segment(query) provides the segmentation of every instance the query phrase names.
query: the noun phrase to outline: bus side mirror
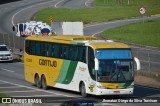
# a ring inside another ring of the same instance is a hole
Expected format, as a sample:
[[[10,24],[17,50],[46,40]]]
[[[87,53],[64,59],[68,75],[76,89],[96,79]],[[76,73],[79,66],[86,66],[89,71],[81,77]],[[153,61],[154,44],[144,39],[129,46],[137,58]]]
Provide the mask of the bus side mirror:
[[[134,61],[136,62],[137,70],[140,70],[140,62],[138,58],[136,57],[134,57]]]
[[[99,62],[97,58],[93,59],[95,60],[95,70],[99,70]]]
[[[15,26],[14,27],[13,25],[12,30],[15,31]]]

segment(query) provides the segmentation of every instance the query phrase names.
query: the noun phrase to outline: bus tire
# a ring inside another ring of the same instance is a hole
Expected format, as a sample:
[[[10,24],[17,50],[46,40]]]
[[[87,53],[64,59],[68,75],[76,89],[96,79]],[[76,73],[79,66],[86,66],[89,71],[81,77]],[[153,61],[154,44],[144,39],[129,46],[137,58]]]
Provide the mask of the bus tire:
[[[35,82],[35,86],[39,88],[41,88],[41,82],[38,74],[36,74],[34,80]]]
[[[43,75],[41,80],[42,88],[43,89],[45,90],[49,87],[47,85],[45,76]]]
[[[88,95],[86,92],[86,88],[84,83],[81,83],[80,88],[80,90],[82,97],[87,97]]]

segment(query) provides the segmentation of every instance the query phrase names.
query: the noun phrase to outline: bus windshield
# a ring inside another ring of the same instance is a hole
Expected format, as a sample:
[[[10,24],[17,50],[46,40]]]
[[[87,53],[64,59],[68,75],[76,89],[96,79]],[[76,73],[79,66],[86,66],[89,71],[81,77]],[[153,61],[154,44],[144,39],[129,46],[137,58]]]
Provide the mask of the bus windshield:
[[[131,51],[129,49],[125,50],[127,49],[122,50],[124,49],[119,50],[115,49],[117,50],[97,50],[96,53],[96,57],[98,58],[99,62],[99,69],[97,73],[97,80],[101,82],[122,82],[133,81],[134,77],[133,70],[133,62],[131,54]]]

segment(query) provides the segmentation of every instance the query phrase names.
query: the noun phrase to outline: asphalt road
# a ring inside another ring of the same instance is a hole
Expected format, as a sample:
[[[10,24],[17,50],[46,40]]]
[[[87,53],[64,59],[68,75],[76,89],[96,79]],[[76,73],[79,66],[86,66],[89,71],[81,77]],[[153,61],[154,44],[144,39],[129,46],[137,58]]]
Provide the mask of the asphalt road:
[[[12,63],[0,63],[0,93],[5,93],[11,96],[17,97],[18,96],[40,97],[71,97],[78,98],[82,96],[78,93],[73,92],[59,89],[51,88],[48,91],[44,90],[38,89],[31,84],[25,81],[24,78],[24,67],[23,63],[19,62],[16,62]],[[15,2],[7,4],[0,5],[0,24],[1,22],[0,28],[0,32],[11,34],[13,34],[12,30],[11,29],[13,24],[17,23],[18,22],[24,22],[30,20],[33,14],[40,9],[50,6],[51,7],[59,8],[57,7],[78,8],[82,8],[87,6],[85,4],[90,5],[85,2],[87,1],[89,4],[89,0],[49,0],[48,0],[46,4],[46,0],[23,0],[21,1]],[[97,34],[105,29],[127,24],[136,21],[142,21],[142,19],[134,19],[130,20],[126,20],[106,23],[95,24],[91,25],[86,25],[84,30],[86,35],[87,34],[91,35],[95,35]],[[145,86],[137,85],[135,85],[135,92],[133,96],[132,97],[139,97],[137,98],[144,97],[160,97],[160,89],[153,88]],[[116,97],[109,96],[105,97],[92,97],[95,99],[100,101],[104,99],[113,98],[118,98]],[[107,103],[107,105],[114,106],[124,106],[129,104],[117,103]],[[141,104],[143,103],[138,104],[132,103],[131,106],[144,105],[159,105],[158,103],[150,104]],[[155,58],[160,58],[158,50],[151,50],[150,52],[154,54],[156,53],[159,56]],[[141,56],[144,61],[146,58],[143,53],[140,53],[139,56],[140,58]],[[156,59],[158,64],[160,59]],[[140,48],[140,50],[146,49],[147,48]],[[131,97],[125,96],[126,99],[127,98],[131,98]],[[155,18],[159,19],[159,17],[152,17]],[[52,104],[44,104],[47,105],[54,105]],[[124,97],[117,97],[120,98],[124,98]],[[38,104],[36,105],[40,105],[42,104]],[[152,60],[155,61],[155,59]],[[145,18],[148,19],[150,18]]]
[[[81,98],[81,95],[78,93],[65,90],[57,89],[51,87],[49,90],[44,90],[36,88],[35,86],[30,83],[26,82],[24,79],[24,67],[23,63],[19,62],[9,63],[2,62],[4,63],[0,63],[0,93],[4,93],[13,97],[43,97],[41,98],[47,97],[51,97],[56,98],[61,97],[73,97],[74,99],[79,98]],[[105,99],[121,99],[138,98],[147,98],[152,97],[153,100],[153,97],[160,97],[160,89],[150,87],[139,85],[135,85],[135,89],[134,94],[133,96],[125,96],[115,97],[113,96],[91,97],[91,99],[94,99],[98,101],[102,101]],[[110,106],[114,106],[117,105],[119,106],[126,105],[128,104],[118,103],[120,104],[109,103]],[[143,105],[141,104],[131,104],[132,106],[139,105]],[[154,105],[158,105],[158,103],[154,103]],[[49,102],[53,102],[55,101],[51,101]],[[65,98],[66,101],[67,98]],[[146,105],[146,103],[143,104]],[[63,102],[63,99],[62,100]]]
[[[39,10],[46,7],[52,7],[59,8],[63,7],[68,8],[83,8],[90,7],[91,1],[94,1],[92,0],[48,0],[47,2],[44,0],[22,0],[24,1],[20,1],[7,4],[4,4],[0,6],[0,24],[1,22],[0,28],[0,32],[4,33],[8,33],[10,35],[15,35],[15,34],[12,30],[12,26],[16,23],[25,22],[33,19],[34,14]],[[151,49],[151,51],[146,48],[142,48],[134,49],[138,47],[134,46],[132,46],[134,52],[134,56],[138,57],[141,61],[142,65],[141,69],[144,71],[160,71],[160,56],[159,54],[160,50],[157,50]],[[116,27],[129,24],[138,22],[142,21],[159,20],[160,18],[160,17],[145,17],[143,18],[131,19],[121,20],[109,22],[94,24],[89,25],[85,25],[84,30],[84,34],[87,35],[93,35],[93,36],[98,34],[105,30]]]

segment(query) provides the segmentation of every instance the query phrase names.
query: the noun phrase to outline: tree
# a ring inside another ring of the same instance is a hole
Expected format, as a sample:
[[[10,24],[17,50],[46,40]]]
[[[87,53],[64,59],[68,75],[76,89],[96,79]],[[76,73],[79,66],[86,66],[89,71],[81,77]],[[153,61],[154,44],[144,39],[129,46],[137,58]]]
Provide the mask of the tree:
[[[128,5],[130,5],[130,0],[128,0]]]
[[[115,0],[115,3],[119,5],[121,2],[121,0]]]

